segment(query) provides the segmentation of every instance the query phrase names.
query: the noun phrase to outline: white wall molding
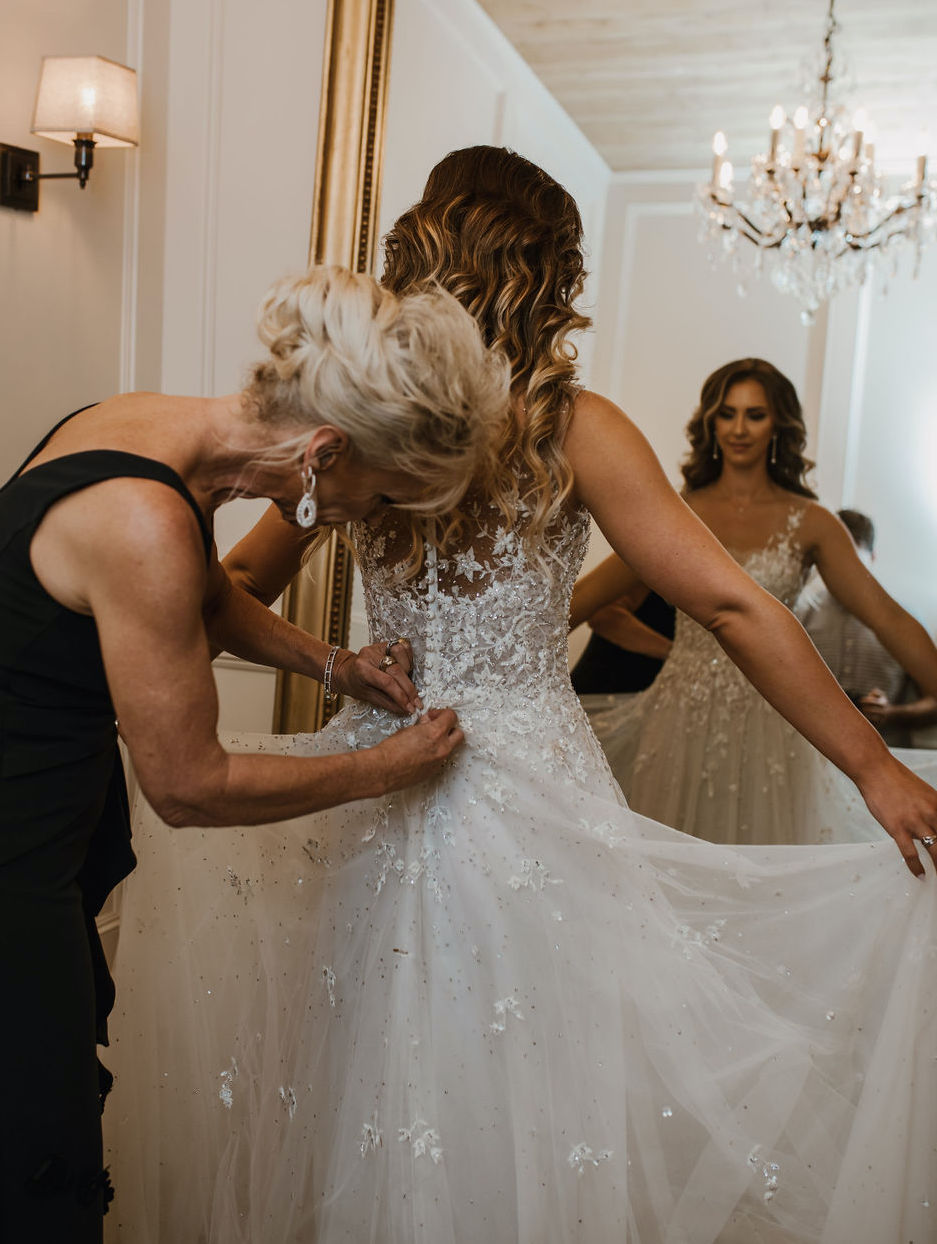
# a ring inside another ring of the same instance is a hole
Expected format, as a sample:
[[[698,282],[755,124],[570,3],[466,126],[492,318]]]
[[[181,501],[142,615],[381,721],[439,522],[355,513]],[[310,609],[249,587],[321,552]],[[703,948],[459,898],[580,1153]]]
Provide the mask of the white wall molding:
[[[203,232],[201,285],[203,338],[202,357],[202,394],[208,396],[215,394],[218,239],[218,207],[221,143],[225,0],[210,0],[210,18],[209,57],[207,69],[208,87],[207,95],[208,113],[206,120],[204,178],[203,190],[205,209],[202,221]]]
[[[139,294],[141,161],[138,150],[128,151],[124,188],[122,287],[119,388],[122,393],[136,389],[138,320],[137,310]],[[129,65],[137,70],[139,91],[141,96],[145,87],[144,56],[144,0],[127,0],[127,25],[126,58]]]
[[[848,416],[843,454],[843,470],[841,507],[848,506],[854,501],[856,489],[859,449],[861,441],[864,406],[864,392],[868,353],[872,302],[872,287],[869,281],[860,290],[854,343]]]

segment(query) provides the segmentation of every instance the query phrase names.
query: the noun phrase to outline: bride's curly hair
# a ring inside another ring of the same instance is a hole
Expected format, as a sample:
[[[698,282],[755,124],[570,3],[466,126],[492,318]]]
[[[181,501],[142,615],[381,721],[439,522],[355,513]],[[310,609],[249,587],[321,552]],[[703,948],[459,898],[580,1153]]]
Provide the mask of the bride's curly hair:
[[[523,418],[507,409],[481,482],[511,522],[521,507],[528,519],[524,540],[533,550],[573,488],[572,472],[562,448],[576,393],[576,347],[570,335],[589,327],[591,320],[574,307],[585,279],[580,213],[570,193],[539,167],[509,149],[477,145],[450,153],[432,169],[421,200],[398,219],[385,239],[384,285],[399,294],[436,285],[452,293],[480,324],[485,343],[503,352],[510,365],[512,399],[523,399]]]
[[[723,468],[723,458],[716,448],[715,419],[725,400],[727,392],[734,384],[747,380],[756,380],[764,390],[777,438],[773,463],[769,454],[766,464],[769,478],[786,490],[816,500],[816,493],[807,485],[805,477],[815,464],[803,455],[807,437],[801,405],[795,388],[791,381],[769,362],[759,358],[746,358],[725,364],[707,377],[702,386],[699,405],[687,425],[686,434],[690,444],[690,453],[681,466],[686,492],[695,491],[719,479]]]

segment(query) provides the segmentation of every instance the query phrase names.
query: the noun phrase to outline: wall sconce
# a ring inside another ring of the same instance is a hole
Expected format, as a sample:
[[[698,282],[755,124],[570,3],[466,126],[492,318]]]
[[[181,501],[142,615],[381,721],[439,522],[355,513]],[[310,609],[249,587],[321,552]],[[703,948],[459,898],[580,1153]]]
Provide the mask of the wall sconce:
[[[0,206],[34,212],[38,210],[40,179],[77,179],[81,188],[85,188],[93,162],[94,148],[137,146],[139,141],[136,71],[103,57],[44,57],[31,132],[50,139],[75,145],[74,173],[40,173],[39,153],[0,143]]]

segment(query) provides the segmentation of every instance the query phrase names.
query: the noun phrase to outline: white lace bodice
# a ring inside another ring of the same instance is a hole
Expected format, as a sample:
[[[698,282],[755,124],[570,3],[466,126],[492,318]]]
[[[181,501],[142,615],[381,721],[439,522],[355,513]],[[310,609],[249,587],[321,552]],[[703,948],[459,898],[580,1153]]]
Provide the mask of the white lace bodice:
[[[570,596],[588,544],[588,514],[581,510],[562,515],[547,539],[546,561],[538,565],[525,551],[519,527],[509,528],[495,508],[477,500],[466,507],[465,533],[442,553],[427,544],[423,569],[415,579],[400,581],[397,572],[410,536],[400,515],[390,514],[376,530],[358,524],[354,534],[362,571],[370,632],[374,639],[409,636],[414,650],[414,679],[424,695],[437,703],[468,704],[492,700],[536,698],[567,686],[567,633]]]
[[[374,640],[405,636],[412,641],[414,660],[413,678],[426,706],[454,707],[474,751],[486,754],[494,764],[505,748],[544,771],[576,781],[583,777],[585,755],[594,749],[568,675],[567,637],[570,596],[589,541],[589,516],[583,509],[563,513],[547,537],[543,564],[530,557],[522,543],[523,518],[512,528],[489,503],[476,499],[464,504],[465,528],[441,553],[427,544],[423,568],[413,580],[400,580],[399,569],[411,541],[404,517],[390,512],[379,527],[356,526],[354,535],[361,566],[370,632]],[[369,722],[380,732],[400,722],[360,705],[354,713],[357,742],[368,741]]]

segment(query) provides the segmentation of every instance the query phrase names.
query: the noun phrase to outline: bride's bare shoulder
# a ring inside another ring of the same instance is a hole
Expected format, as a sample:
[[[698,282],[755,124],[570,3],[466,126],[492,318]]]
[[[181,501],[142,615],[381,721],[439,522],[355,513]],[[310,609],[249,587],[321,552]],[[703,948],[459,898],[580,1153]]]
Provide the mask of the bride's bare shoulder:
[[[814,499],[803,499],[802,518],[800,524],[801,535],[805,544],[816,546],[832,540],[835,544],[843,541],[843,536],[851,545],[852,539],[844,525],[837,515]]]
[[[620,407],[600,394],[584,389],[578,392],[574,401],[567,429],[565,446],[567,451],[574,450],[580,445],[590,444],[598,439],[604,440],[610,436],[641,436],[633,422]]]

